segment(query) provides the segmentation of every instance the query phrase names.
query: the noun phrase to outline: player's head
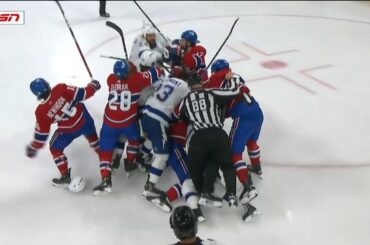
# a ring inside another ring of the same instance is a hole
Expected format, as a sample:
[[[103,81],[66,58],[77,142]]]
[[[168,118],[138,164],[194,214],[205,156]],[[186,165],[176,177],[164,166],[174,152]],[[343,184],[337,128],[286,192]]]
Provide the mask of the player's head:
[[[198,222],[192,210],[187,206],[177,206],[173,211],[170,218],[170,225],[178,239],[183,240],[195,237],[197,233],[198,227]]]
[[[229,63],[224,59],[220,59],[216,60],[212,63],[211,68],[211,73],[214,73],[225,69],[229,69]]]
[[[119,77],[121,79],[126,79],[128,76],[130,71],[130,67],[129,63],[125,60],[119,60],[114,64],[114,68],[113,70],[115,75]]]
[[[151,25],[147,23],[144,23],[142,30],[142,34],[144,38],[145,38],[149,45],[151,49],[153,49],[157,46],[156,39],[156,32],[155,28]]]
[[[42,99],[46,99],[49,96],[51,89],[49,84],[45,79],[41,78],[37,78],[30,83],[30,89],[35,96],[40,100]]]
[[[147,70],[151,67],[155,66],[155,65],[157,61],[157,56],[151,51],[147,50],[143,52],[142,52],[140,56],[140,69],[142,72]]]
[[[182,33],[180,42],[180,46],[185,49],[185,48],[195,46],[197,42],[198,43],[199,43],[197,35],[193,30],[187,30]]]

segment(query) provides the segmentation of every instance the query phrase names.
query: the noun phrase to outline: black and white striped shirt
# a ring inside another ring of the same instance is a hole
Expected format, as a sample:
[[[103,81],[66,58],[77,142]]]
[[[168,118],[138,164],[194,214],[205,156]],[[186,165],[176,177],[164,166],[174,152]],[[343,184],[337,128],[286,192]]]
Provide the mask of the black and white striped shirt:
[[[190,121],[195,131],[203,129],[214,128],[222,128],[225,120],[223,110],[224,106],[234,98],[240,92],[238,87],[234,81],[230,81],[230,86],[226,89],[196,89],[190,92],[182,101],[179,108],[179,119],[183,120]]]

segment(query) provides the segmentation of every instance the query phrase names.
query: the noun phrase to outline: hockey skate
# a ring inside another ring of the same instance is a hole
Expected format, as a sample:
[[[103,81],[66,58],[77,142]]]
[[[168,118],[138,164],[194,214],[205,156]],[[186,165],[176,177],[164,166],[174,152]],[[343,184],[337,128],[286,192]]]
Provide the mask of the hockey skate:
[[[218,208],[222,207],[222,199],[213,195],[209,193],[202,193],[198,202],[198,204],[203,206],[210,207],[218,207]]]
[[[52,182],[53,186],[60,187],[58,188],[68,189],[69,187],[70,182],[71,184],[71,179],[70,175],[71,169],[69,168],[66,174],[61,176],[58,180],[57,178],[52,179]]]
[[[144,192],[141,194],[145,197],[159,197],[163,195],[166,196],[165,192],[157,188],[154,183],[150,182],[149,179],[148,179],[144,187]]]
[[[199,223],[203,223],[205,220],[204,216],[198,204],[198,208],[194,209],[192,209],[193,212]]]
[[[260,164],[256,165],[253,165],[252,164],[248,165],[248,167],[249,172],[250,172],[254,174],[260,179],[262,180],[262,173],[261,166]]]
[[[146,154],[146,156],[143,154],[140,155],[137,161],[137,166],[139,171],[144,172],[149,172],[151,164],[151,163],[153,160],[153,155],[151,152],[150,154]]]
[[[110,175],[109,177],[103,178],[102,182],[97,186],[93,189],[93,193],[94,195],[98,195],[104,193],[111,193],[112,191],[112,183]]]
[[[168,213],[170,213],[172,211],[172,207],[167,198],[165,194],[164,195],[156,196],[145,196],[146,200],[152,203],[156,206],[163,210],[164,211]]]
[[[254,220],[260,216],[261,214],[261,213],[257,211],[257,210],[254,206],[249,203],[246,204],[242,206],[244,206],[244,212],[242,218],[244,222],[248,223]]]
[[[120,163],[122,156],[121,154],[116,154],[116,155],[112,162],[112,166],[113,170],[115,170],[119,168],[120,164]]]
[[[129,178],[132,176],[134,170],[137,169],[137,165],[134,161],[125,159],[124,162],[125,171],[126,173],[126,177]]]
[[[238,204],[237,202],[237,198],[236,198],[235,194],[231,193],[226,193],[223,198],[223,200],[224,200],[228,203],[229,207],[234,208],[236,208]]]
[[[253,184],[252,179],[250,173],[249,176],[248,182],[244,184],[243,190],[240,195],[239,199],[241,203],[241,204],[245,204],[250,202],[251,201],[255,198],[256,198],[258,194]]]

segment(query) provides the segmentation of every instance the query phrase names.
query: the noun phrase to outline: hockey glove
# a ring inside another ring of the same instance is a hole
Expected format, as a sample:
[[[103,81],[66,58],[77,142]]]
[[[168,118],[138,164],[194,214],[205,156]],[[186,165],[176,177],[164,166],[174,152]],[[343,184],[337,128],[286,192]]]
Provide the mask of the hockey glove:
[[[27,145],[26,149],[26,153],[27,157],[32,158],[34,158],[36,156],[37,150],[32,147],[31,145]]]
[[[98,82],[100,81],[94,80],[93,80],[88,84],[94,87],[96,89],[94,90],[99,90],[101,87],[100,83]]]

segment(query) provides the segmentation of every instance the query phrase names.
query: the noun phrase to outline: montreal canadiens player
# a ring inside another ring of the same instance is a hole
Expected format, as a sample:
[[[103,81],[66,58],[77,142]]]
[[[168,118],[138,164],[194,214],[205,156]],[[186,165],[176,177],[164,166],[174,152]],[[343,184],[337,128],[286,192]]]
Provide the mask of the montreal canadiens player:
[[[260,150],[257,143],[260,133],[263,121],[263,113],[258,103],[252,95],[251,97],[249,88],[245,85],[245,81],[241,77],[234,74],[232,72],[227,61],[223,59],[218,59],[212,64],[211,69],[212,74],[209,80],[203,85],[207,88],[223,88],[228,86],[228,81],[231,79],[237,81],[242,92],[238,97],[233,100],[228,106],[227,112],[233,120],[233,124],[229,136],[233,154],[233,162],[238,178],[243,185],[243,190],[240,196],[240,202],[249,207],[249,212],[254,212],[253,206],[247,204],[258,195],[254,186],[246,164],[242,157],[246,144],[253,172],[255,170],[257,174],[261,173],[260,160]]]
[[[169,126],[172,120],[171,116],[174,109],[187,94],[190,91],[186,82],[177,78],[171,78],[167,76],[164,76],[160,78],[161,83],[156,88],[155,93],[150,96],[146,101],[143,111],[143,116],[141,120],[144,132],[152,143],[154,154],[154,159],[150,168],[149,177],[144,187],[143,197],[154,196],[159,196],[163,195],[163,191],[159,190],[156,186],[168,159],[169,159],[170,150],[170,146],[168,138],[168,134]]]
[[[168,51],[164,48],[168,45],[168,40],[164,40],[162,36],[158,34],[154,27],[150,23],[143,22],[142,33],[137,36],[134,40],[130,55],[129,60],[134,63],[136,67],[140,67],[140,58],[141,54],[145,51],[152,51],[152,54],[156,61],[157,62],[161,62],[164,57],[164,53]]]
[[[206,69],[205,57],[207,52],[205,48],[197,43],[199,43],[197,34],[192,30],[187,30],[182,33],[181,38],[179,41],[174,40],[172,43],[178,42],[177,47],[173,47],[169,49],[169,56],[165,58],[167,58],[171,61],[172,71],[173,76],[177,77],[182,78],[186,77],[188,73],[196,73],[200,76],[202,81],[206,81],[208,79],[208,75]]]
[[[31,82],[30,87],[31,91],[38,99],[42,101],[38,106],[35,112],[36,120],[36,124],[33,141],[26,147],[26,155],[31,158],[35,157],[38,150],[43,147],[50,133],[50,128],[53,123],[57,123],[58,128],[54,133],[50,141],[50,151],[53,157],[55,163],[61,175],[59,179],[55,177],[52,181],[53,185],[58,187],[67,188],[71,181],[70,168],[68,168],[68,160],[63,150],[75,139],[82,135],[86,137],[91,147],[98,153],[99,142],[93,119],[82,102],[94,95],[96,91],[100,89],[100,85],[98,81],[92,80],[85,88],[81,88],[60,83],[51,88],[48,82],[42,78],[37,78]]]
[[[130,66],[128,61],[121,60],[114,64],[113,73],[108,76],[107,81],[109,91],[108,102],[106,105],[103,124],[100,133],[100,150],[99,154],[100,162],[100,168],[102,180],[101,184],[93,189],[95,195],[105,192],[111,192],[112,183],[111,179],[112,163],[112,158],[113,152],[120,137],[123,136],[128,139],[127,154],[127,159],[125,159],[125,168],[126,172],[133,171],[139,148],[140,132],[137,119],[139,107],[138,103],[141,91],[146,87],[157,81],[160,75],[160,69],[154,69],[145,73],[141,73],[136,71],[130,72]]]

